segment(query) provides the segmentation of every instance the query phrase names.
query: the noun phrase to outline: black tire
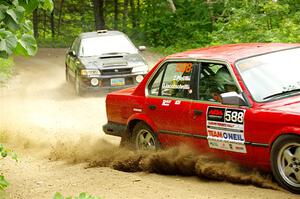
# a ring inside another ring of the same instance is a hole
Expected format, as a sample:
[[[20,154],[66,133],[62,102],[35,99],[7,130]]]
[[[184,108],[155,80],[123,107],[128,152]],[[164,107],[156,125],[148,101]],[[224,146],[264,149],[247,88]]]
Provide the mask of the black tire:
[[[284,188],[294,193],[300,194],[300,136],[294,135],[285,135],[278,138],[274,143],[271,150],[271,165],[273,174],[278,183]]]
[[[67,66],[66,65],[65,74],[66,82],[69,83],[70,81],[70,77]]]
[[[83,94],[83,90],[81,84],[80,79],[78,75],[79,74],[76,74],[75,79],[75,92],[78,96],[82,96]]]
[[[157,138],[157,136],[149,126],[143,122],[139,122],[134,126],[131,138],[131,144],[134,149],[139,150],[144,150],[155,151],[160,149],[160,144]]]

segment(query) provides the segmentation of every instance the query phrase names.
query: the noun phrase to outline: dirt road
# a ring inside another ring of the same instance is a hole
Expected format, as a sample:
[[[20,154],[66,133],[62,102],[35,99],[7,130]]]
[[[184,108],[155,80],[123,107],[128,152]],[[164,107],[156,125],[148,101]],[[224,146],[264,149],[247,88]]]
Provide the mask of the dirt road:
[[[23,58],[16,58],[16,74],[6,87],[0,89],[0,122],[1,142],[14,149],[20,155],[18,164],[9,159],[0,160],[1,170],[11,184],[6,192],[7,198],[22,198],[41,199],[52,198],[55,192],[60,192],[64,195],[77,195],[81,192],[87,192],[96,196],[101,196],[107,199],[114,198],[197,198],[297,198],[300,197],[280,190],[261,188],[251,185],[234,184],[227,182],[221,182],[195,177],[184,177],[177,175],[161,175],[145,172],[123,172],[111,168],[111,161],[118,164],[124,160],[132,164],[132,160],[125,157],[137,157],[131,152],[118,149],[119,138],[104,135],[100,127],[106,123],[105,108],[105,94],[92,94],[85,97],[77,97],[74,93],[74,89],[69,85],[65,83],[64,70],[64,49],[40,49],[37,56],[29,59]],[[277,189],[277,184],[268,179],[264,179],[258,174],[252,173],[250,177],[243,174],[237,174],[240,179],[251,178],[249,182],[256,181],[266,182]],[[146,57],[152,64],[160,57],[147,53]],[[214,170],[229,170],[231,165],[219,165]],[[159,162],[167,161],[165,157],[156,154],[156,158],[164,157]],[[180,162],[186,159],[176,158]]]

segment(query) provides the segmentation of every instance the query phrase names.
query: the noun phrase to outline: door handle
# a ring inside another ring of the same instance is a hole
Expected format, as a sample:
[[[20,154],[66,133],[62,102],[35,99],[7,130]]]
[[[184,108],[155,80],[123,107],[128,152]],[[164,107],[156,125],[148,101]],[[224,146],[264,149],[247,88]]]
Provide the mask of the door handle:
[[[199,110],[194,110],[194,116],[201,116],[203,113],[203,111]]]
[[[148,106],[150,110],[155,110],[156,108],[156,106],[154,105],[150,105]]]

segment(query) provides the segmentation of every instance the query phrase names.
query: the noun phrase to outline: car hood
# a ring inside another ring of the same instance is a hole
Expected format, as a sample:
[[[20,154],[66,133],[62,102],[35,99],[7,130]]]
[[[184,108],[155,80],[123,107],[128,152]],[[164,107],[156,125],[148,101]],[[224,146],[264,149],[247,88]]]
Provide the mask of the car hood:
[[[79,58],[84,67],[88,69],[96,69],[94,68],[100,69],[110,67],[116,68],[114,67],[133,67],[137,65],[145,65],[145,61],[144,60],[140,54],[107,54],[105,55],[97,56],[85,57],[81,57]]]
[[[261,108],[270,110],[275,112],[292,113],[290,114],[300,115],[300,95],[292,97],[291,97],[275,101],[266,103],[263,105],[261,105]]]

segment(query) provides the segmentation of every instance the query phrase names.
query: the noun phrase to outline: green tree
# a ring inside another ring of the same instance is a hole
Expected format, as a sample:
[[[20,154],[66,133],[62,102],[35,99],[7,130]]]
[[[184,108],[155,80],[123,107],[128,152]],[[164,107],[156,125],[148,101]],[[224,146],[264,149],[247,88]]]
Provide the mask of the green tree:
[[[34,38],[33,33],[32,25],[31,21],[27,19],[29,15],[37,8],[40,8],[49,11],[53,11],[53,4],[52,0],[3,0],[0,4],[0,57],[6,58],[13,54],[26,56],[30,56],[34,55],[37,51],[37,44]]]

